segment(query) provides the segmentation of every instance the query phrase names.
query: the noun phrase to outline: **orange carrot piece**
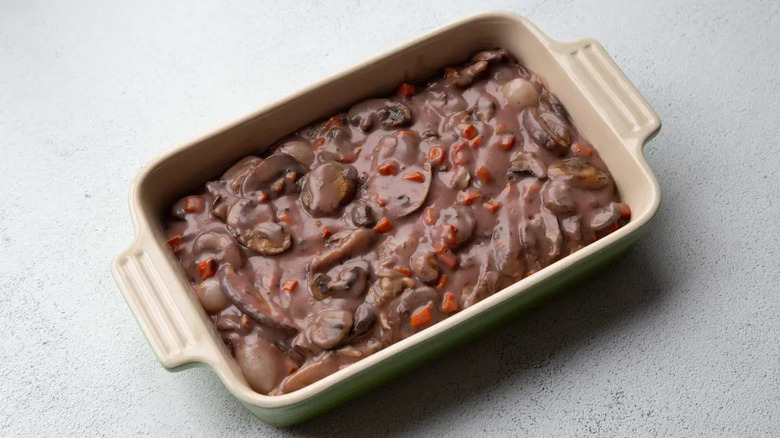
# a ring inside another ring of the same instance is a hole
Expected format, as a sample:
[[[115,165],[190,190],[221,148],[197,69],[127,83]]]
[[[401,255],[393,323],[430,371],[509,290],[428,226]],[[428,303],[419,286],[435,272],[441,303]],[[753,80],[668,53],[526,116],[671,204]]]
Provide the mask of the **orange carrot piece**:
[[[460,197],[460,202],[465,205],[471,205],[475,200],[479,199],[481,195],[478,192],[474,191],[469,191],[465,192],[462,192],[459,197]]]
[[[278,215],[278,217],[279,221],[284,222],[286,223],[291,221],[293,219],[287,211],[281,211]]]
[[[327,226],[322,229],[322,238],[325,239],[330,238],[328,237],[332,236],[333,233]]]
[[[325,139],[323,138],[317,138],[314,143],[314,148],[315,150],[324,145],[325,141]]]
[[[388,161],[379,166],[378,171],[379,174],[387,176],[390,175],[395,175],[395,174],[397,170],[397,166],[395,162],[391,161]]]
[[[387,205],[387,200],[386,200],[379,198],[377,200],[377,204],[382,207],[383,207]]]
[[[383,233],[392,230],[393,227],[389,220],[385,217],[383,217],[373,228],[374,231],[378,233]]]
[[[456,242],[456,236],[457,230],[455,226],[451,225],[443,225],[445,229],[445,230],[443,234],[445,239],[449,244],[454,245]]]
[[[268,200],[268,196],[263,192],[261,191],[258,196],[256,200],[260,203],[264,203]]]
[[[439,147],[432,147],[429,151],[428,158],[430,162],[434,165],[441,165],[443,161],[444,157],[444,152],[443,148]]]
[[[437,258],[448,267],[451,269],[456,269],[459,260],[456,254],[449,250],[446,250],[438,254]]]
[[[476,172],[476,176],[481,182],[486,183],[490,183],[493,179],[491,174],[489,170],[486,166],[482,165],[481,165],[477,167]]]
[[[463,137],[469,140],[470,140],[477,136],[478,135],[478,131],[476,127],[472,124],[469,124],[463,129],[461,133]]]
[[[488,201],[483,204],[483,206],[493,213],[496,213],[501,207],[501,203],[492,201]]]
[[[182,236],[181,234],[177,234],[167,240],[168,245],[171,247],[174,252],[175,253],[179,251],[180,250],[180,246],[182,242]]]
[[[428,324],[432,319],[432,313],[430,304],[418,309],[412,314],[410,324],[411,322],[411,326],[416,328]]]
[[[423,174],[417,171],[412,171],[414,172],[408,172],[404,174],[403,179],[406,180],[421,183],[425,181],[425,178]]]
[[[327,131],[332,129],[335,127],[341,127],[343,126],[343,122],[340,117],[334,116],[333,116],[325,123],[324,128]]]
[[[593,149],[581,143],[576,143],[572,145],[572,150],[575,155],[583,157],[590,157],[593,153]]]
[[[436,288],[443,291],[447,284],[448,278],[446,274],[443,275],[442,274],[437,283]]]
[[[501,123],[500,123],[496,125],[494,132],[494,134],[499,134],[503,133],[507,131],[507,128],[505,124]]]
[[[621,215],[621,219],[624,219],[629,220],[631,217],[631,210],[629,205],[625,203],[621,203],[619,204]]]
[[[429,225],[433,225],[436,221],[437,219],[433,210],[432,207],[427,207],[423,212],[423,220],[425,224]]]
[[[185,212],[191,213],[194,212],[200,212],[204,210],[205,204],[203,200],[198,196],[187,196],[185,199]]]
[[[483,137],[480,135],[478,135],[470,141],[470,143],[471,147],[476,149],[482,146],[483,141]]]
[[[215,275],[216,273],[217,262],[213,258],[209,258],[199,263],[198,267],[201,279],[201,280],[205,280]]]
[[[505,136],[504,136],[500,139],[499,144],[502,148],[506,150],[510,150],[513,146],[515,142],[515,136],[513,135],[507,135]]]
[[[410,269],[406,268],[397,268],[396,271],[408,277],[409,277],[412,275],[412,271]]]
[[[297,280],[287,280],[282,283],[282,289],[288,292],[293,292],[297,287],[299,283]]]
[[[399,88],[399,94],[404,97],[410,97],[414,95],[416,91],[414,85],[409,84],[407,83],[403,83]]]
[[[447,313],[452,313],[458,310],[459,307],[456,298],[454,294],[446,292],[443,299],[442,310]]]

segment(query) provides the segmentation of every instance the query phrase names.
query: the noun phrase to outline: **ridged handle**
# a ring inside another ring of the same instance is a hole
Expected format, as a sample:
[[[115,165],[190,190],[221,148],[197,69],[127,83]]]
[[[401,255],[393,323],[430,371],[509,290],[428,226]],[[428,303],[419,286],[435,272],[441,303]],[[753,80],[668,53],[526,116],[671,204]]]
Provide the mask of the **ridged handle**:
[[[658,131],[661,125],[659,117],[598,42],[590,38],[565,45],[564,60],[566,66],[583,91],[596,103],[598,109],[616,133],[625,140],[636,140],[637,148],[632,152],[641,154],[641,148],[645,141]]]
[[[118,256],[113,265],[114,275],[126,301],[157,357],[164,367],[172,369],[197,360],[196,338],[183,313],[182,305],[187,303],[177,303],[149,251],[135,246]]]

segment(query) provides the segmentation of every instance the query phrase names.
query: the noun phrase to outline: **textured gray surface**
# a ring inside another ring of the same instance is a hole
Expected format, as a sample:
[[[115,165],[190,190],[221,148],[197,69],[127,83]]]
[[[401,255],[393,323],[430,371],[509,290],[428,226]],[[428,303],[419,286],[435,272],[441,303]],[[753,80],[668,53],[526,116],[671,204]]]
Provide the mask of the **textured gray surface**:
[[[546,1],[429,2],[427,7],[342,1],[326,7],[204,3],[196,8],[187,2],[132,1],[113,5],[98,0],[51,4],[6,0],[0,7],[0,314],[2,327],[0,371],[0,436],[65,435],[237,436],[250,434],[275,436],[426,435],[657,436],[779,436],[780,430],[780,164],[777,139],[780,135],[780,5],[776,2]],[[590,36],[598,38],[659,113],[665,126],[645,151],[660,180],[665,199],[648,237],[607,272],[479,340],[307,424],[276,430],[258,422],[227,394],[213,374],[203,368],[170,375],[157,364],[109,274],[108,261],[130,242],[133,232],[126,205],[129,183],[142,165],[169,148],[211,130],[269,102],[438,25],[487,9],[508,9],[525,14],[552,36],[562,40]]]

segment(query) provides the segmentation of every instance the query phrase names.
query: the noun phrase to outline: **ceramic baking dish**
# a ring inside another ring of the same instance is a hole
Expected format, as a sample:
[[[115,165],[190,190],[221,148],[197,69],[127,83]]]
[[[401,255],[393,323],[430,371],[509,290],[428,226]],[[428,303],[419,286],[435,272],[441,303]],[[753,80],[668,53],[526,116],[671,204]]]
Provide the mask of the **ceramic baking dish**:
[[[277,425],[296,423],[320,413],[353,396],[379,384],[513,316],[564,285],[615,258],[635,242],[657,210],[660,200],[659,186],[642,153],[643,144],[660,129],[660,119],[599,44],[590,38],[574,42],[554,42],[523,17],[506,13],[488,13],[468,18],[437,30],[310,87],[203,138],[173,150],[151,163],[140,173],[133,184],[130,204],[137,235],[132,245],[112,262],[113,274],[131,310],[161,364],[171,371],[197,365],[212,367],[229,391],[262,421]],[[443,66],[463,61],[476,51],[500,46],[507,49],[529,68],[542,76],[568,110],[574,123],[593,143],[611,171],[624,201],[631,206],[633,214],[630,223],[604,238],[439,323],[300,390],[280,396],[265,396],[252,391],[195,296],[185,275],[163,238],[163,214],[174,200],[219,175],[242,156],[260,151],[285,135],[310,122],[347,108],[356,101],[390,92],[402,81],[422,81]]]

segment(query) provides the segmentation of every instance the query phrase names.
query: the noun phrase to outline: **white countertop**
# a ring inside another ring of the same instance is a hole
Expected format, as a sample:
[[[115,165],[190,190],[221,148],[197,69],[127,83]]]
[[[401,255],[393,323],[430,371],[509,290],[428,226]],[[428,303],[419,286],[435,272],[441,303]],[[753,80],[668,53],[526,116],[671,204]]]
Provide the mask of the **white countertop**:
[[[0,323],[3,331],[0,364],[0,436],[346,436],[350,435],[557,436],[780,436],[780,68],[780,2],[690,1],[429,1],[425,7],[393,2],[340,1],[326,7],[246,2],[110,2],[93,0],[49,3],[7,0],[0,7]],[[303,425],[278,430],[260,423],[229,395],[212,372],[201,368],[170,375],[157,363],[109,273],[109,261],[132,241],[133,231],[126,203],[131,180],[143,165],[167,149],[208,132],[263,105],[435,27],[490,8],[522,12],[554,38],[568,40],[589,36],[599,39],[662,117],[663,130],[645,149],[661,184],[664,201],[650,232],[626,257],[586,283],[477,341]]]

